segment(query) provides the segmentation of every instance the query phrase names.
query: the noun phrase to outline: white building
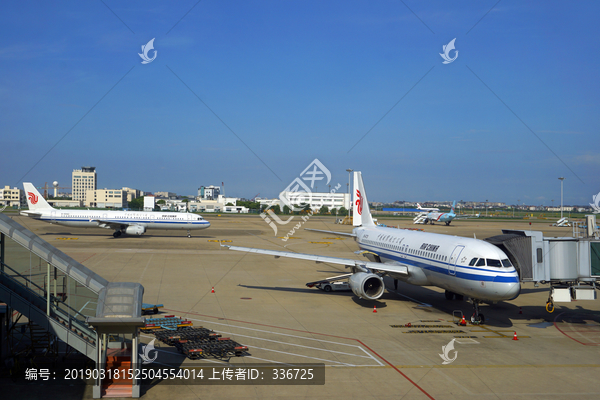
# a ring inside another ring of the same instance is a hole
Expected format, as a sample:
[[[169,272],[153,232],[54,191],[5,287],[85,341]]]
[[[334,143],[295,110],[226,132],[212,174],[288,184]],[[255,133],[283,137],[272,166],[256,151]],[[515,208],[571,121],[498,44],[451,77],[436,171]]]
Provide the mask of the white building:
[[[88,190],[86,193],[86,199],[84,202],[84,207],[107,208],[122,208],[127,207],[127,195],[125,191],[118,189],[99,189],[95,190]]]
[[[347,209],[351,208],[350,197],[347,193],[309,193],[287,192],[281,192],[278,199],[256,199],[257,202],[268,207],[279,205],[281,211],[286,204],[296,207],[302,208],[308,203],[314,212],[318,212],[322,206],[326,206],[330,212],[333,209],[338,210],[343,207]],[[286,202],[282,201],[283,198],[288,199]]]
[[[211,185],[206,187],[205,186],[201,186],[198,190],[198,196],[197,196],[199,200],[203,199],[204,200],[213,200],[218,199],[218,198],[220,194],[220,187]]]
[[[97,177],[95,167],[83,167],[79,170],[73,170],[72,175],[72,200],[80,201],[86,204],[86,196],[88,191],[92,191],[97,189]]]
[[[0,206],[8,206],[10,207],[15,206],[20,207],[21,205],[25,205],[25,199],[24,194],[22,190],[15,187],[11,189],[10,186],[6,186],[2,189],[0,189]]]

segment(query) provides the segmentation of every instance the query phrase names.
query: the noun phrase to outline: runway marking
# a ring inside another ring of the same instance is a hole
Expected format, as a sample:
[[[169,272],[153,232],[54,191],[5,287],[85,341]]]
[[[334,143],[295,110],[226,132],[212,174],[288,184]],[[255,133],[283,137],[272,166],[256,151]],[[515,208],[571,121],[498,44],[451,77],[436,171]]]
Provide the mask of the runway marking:
[[[281,333],[234,325],[222,323],[218,323],[209,321],[191,318],[187,318],[188,320],[201,322],[211,324],[221,325],[240,329],[244,329],[262,333],[285,336],[287,337],[299,339],[316,341],[320,343],[325,343],[346,346],[361,349],[366,355],[360,355],[339,351],[303,345],[263,338],[224,331],[218,331],[220,333],[242,337],[298,347],[329,353],[341,354],[353,357],[366,358],[372,360],[378,364],[376,365],[359,365],[343,363],[337,361],[327,360],[334,363],[344,364],[348,366],[373,366],[371,367],[383,366],[383,364],[359,346],[356,345],[304,337],[300,336]],[[280,352],[286,354],[293,355],[301,357],[310,358],[320,361],[324,361],[324,359],[292,353]],[[254,346],[248,346],[252,348],[273,351],[275,351]]]
[[[413,380],[384,358],[360,340],[356,339],[333,335],[300,330],[291,328],[279,327],[270,325],[244,321],[236,320],[231,319],[230,321],[238,322],[255,325],[263,326],[285,330],[294,331],[313,334],[314,335],[318,335],[338,338],[355,341],[359,343],[367,349],[373,354],[383,361],[401,375],[405,379],[426,396],[430,399],[433,400],[435,399]],[[165,311],[181,313],[186,314],[192,314],[210,318],[218,319],[218,317],[210,316],[197,313],[190,311],[185,312],[177,310],[169,309],[164,309]]]
[[[78,240],[78,238],[76,237],[72,237],[74,238],[55,238],[55,240]]]
[[[314,357],[308,356],[287,352],[271,349],[264,348],[253,346],[252,348],[279,353],[298,357],[307,358],[319,361],[327,362],[331,362],[339,364],[350,367],[356,367],[357,365],[345,363],[337,361],[330,360]]]

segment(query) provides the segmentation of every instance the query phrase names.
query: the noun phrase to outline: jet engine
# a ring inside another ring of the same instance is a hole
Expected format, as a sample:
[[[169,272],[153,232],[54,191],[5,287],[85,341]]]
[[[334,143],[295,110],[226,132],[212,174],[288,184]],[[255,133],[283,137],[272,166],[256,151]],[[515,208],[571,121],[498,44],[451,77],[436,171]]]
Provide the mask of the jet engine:
[[[144,226],[138,225],[133,225],[126,227],[125,232],[126,234],[131,235],[141,235],[145,233],[146,229]]]
[[[380,298],[384,291],[384,283],[382,278],[376,274],[363,272],[358,272],[350,276],[349,281],[349,285],[355,295],[361,298],[372,300]]]

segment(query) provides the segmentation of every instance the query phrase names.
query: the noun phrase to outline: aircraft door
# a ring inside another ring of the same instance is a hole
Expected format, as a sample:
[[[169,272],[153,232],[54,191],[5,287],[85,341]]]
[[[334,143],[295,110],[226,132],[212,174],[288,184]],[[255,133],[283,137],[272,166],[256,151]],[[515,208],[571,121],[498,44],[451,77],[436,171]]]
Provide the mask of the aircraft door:
[[[456,274],[456,263],[458,262],[460,255],[464,249],[465,246],[461,245],[457,245],[450,256],[448,268],[448,272],[451,276]]]

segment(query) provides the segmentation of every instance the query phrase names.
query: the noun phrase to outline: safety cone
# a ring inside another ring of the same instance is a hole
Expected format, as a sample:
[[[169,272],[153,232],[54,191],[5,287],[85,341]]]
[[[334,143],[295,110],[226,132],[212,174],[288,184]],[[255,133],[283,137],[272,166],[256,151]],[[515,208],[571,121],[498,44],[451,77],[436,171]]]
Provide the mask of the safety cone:
[[[522,309],[522,307],[518,307],[520,308],[519,314],[523,314]]]
[[[519,340],[517,336],[516,332],[514,332],[513,339],[511,340]]]
[[[374,305],[373,313],[377,313],[376,305],[375,307]]]
[[[468,325],[467,324],[466,320],[465,319],[464,315],[463,314],[462,319],[459,323],[459,325],[464,326]]]
[[[215,293],[214,287],[212,287],[211,293]]]

